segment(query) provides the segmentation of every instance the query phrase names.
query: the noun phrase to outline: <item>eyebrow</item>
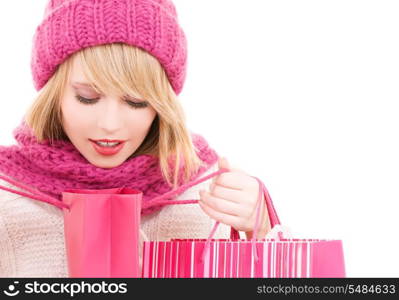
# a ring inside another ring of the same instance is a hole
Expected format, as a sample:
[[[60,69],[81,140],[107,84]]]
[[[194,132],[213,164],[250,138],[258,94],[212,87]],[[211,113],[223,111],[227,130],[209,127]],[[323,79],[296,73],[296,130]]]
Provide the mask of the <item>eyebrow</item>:
[[[89,87],[91,88],[91,84],[90,83],[80,82],[72,82],[72,85],[78,85],[82,86]],[[139,100],[143,100],[139,97],[140,98],[126,96],[127,98],[131,98]]]
[[[79,89],[80,87],[82,88],[89,89],[95,91],[96,91],[96,89],[95,87],[94,89],[90,83],[82,82],[71,82],[71,86],[75,89]]]
[[[92,86],[92,84],[83,82],[72,82],[72,85],[78,85],[90,87]]]

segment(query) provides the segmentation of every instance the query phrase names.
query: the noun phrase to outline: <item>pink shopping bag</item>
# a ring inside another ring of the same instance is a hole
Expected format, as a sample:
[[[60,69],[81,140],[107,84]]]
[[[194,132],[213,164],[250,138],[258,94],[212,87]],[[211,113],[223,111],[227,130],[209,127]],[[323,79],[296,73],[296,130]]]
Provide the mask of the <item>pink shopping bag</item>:
[[[6,187],[0,185],[1,189],[53,205],[63,210],[65,239],[69,277],[141,277],[139,262],[139,236],[142,200],[142,191],[123,187],[108,189],[70,189],[63,191],[61,201],[46,194],[30,186],[8,177],[0,175],[0,179],[8,182],[22,189],[21,191]]]
[[[208,239],[173,239],[169,241],[145,241],[143,245],[143,260],[142,277],[149,278],[266,278],[345,277],[345,267],[342,240],[284,238],[282,231],[278,232],[277,238],[255,239],[259,226],[260,205],[263,193],[265,199],[272,228],[280,228],[280,222],[267,189],[261,181],[255,177],[259,183],[259,197],[256,222],[252,240],[239,239],[239,233],[232,227],[230,239],[211,239],[220,223],[217,221]]]
[[[142,192],[134,189],[126,188],[101,189],[99,190],[69,189],[62,192],[62,202],[70,207],[63,208],[65,241],[67,256],[69,277],[141,277],[139,265],[139,236],[141,209]]]

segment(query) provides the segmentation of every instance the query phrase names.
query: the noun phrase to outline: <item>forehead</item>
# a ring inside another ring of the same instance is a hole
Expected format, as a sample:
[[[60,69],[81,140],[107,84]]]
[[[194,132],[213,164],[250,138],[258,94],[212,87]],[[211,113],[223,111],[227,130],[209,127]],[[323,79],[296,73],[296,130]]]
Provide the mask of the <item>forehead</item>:
[[[90,70],[84,69],[86,64],[82,63],[80,56],[76,55],[71,62],[71,68],[69,78],[69,83],[72,87],[81,88],[94,91],[100,94],[114,94],[120,96],[125,95],[129,95],[136,98],[142,98],[139,92],[135,91],[131,91],[122,90],[122,87],[110,85],[106,83],[105,78],[97,79],[100,81],[94,81],[94,82],[85,76],[85,71],[90,75]],[[104,68],[100,68],[100,69],[93,71],[97,74],[102,74],[102,72],[107,72]]]
[[[78,56],[75,56],[72,61],[71,69],[70,73],[69,82],[72,86],[79,88],[80,87],[88,89],[93,89],[93,85],[96,89],[96,84],[90,82],[86,77],[83,70],[83,65],[80,60]]]
[[[72,62],[72,64],[70,80],[72,82],[80,83],[84,85],[90,86],[90,84],[87,80],[84,74],[83,70],[83,66],[78,56],[75,56]]]

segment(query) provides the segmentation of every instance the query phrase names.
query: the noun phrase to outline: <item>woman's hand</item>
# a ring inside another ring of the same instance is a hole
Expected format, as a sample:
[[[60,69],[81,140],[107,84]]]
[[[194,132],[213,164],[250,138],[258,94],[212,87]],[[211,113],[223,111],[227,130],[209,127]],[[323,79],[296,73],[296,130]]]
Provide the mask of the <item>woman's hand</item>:
[[[256,207],[258,199],[259,189],[259,184],[257,180],[241,170],[231,167],[225,158],[220,158],[218,163],[219,168],[226,168],[230,170],[213,178],[209,193],[207,190],[200,190],[200,199],[199,203],[204,212],[212,218],[234,228],[239,231],[244,231],[248,239],[252,238],[253,231],[255,226],[256,216]],[[264,238],[271,228],[264,197],[262,195],[259,229],[257,238]]]

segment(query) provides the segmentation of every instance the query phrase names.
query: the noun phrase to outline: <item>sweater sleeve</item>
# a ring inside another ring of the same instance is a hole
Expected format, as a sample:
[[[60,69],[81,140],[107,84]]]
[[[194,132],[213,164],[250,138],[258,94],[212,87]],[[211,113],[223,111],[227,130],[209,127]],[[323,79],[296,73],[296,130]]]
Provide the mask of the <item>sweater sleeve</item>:
[[[13,261],[14,255],[12,249],[11,241],[4,222],[2,214],[0,212],[0,277],[12,277],[13,272],[12,271]],[[1,204],[1,199],[0,202]]]
[[[0,277],[67,277],[66,251],[64,241],[63,213],[60,209],[47,203],[34,200],[21,195],[0,189]],[[18,187],[14,186],[7,182],[0,180],[0,185],[16,190],[23,191]]]
[[[17,199],[19,195],[0,189],[0,277],[13,277],[15,274],[15,254],[9,232],[6,224],[4,208],[7,202]],[[6,181],[0,180],[0,185],[6,187],[20,190]]]

